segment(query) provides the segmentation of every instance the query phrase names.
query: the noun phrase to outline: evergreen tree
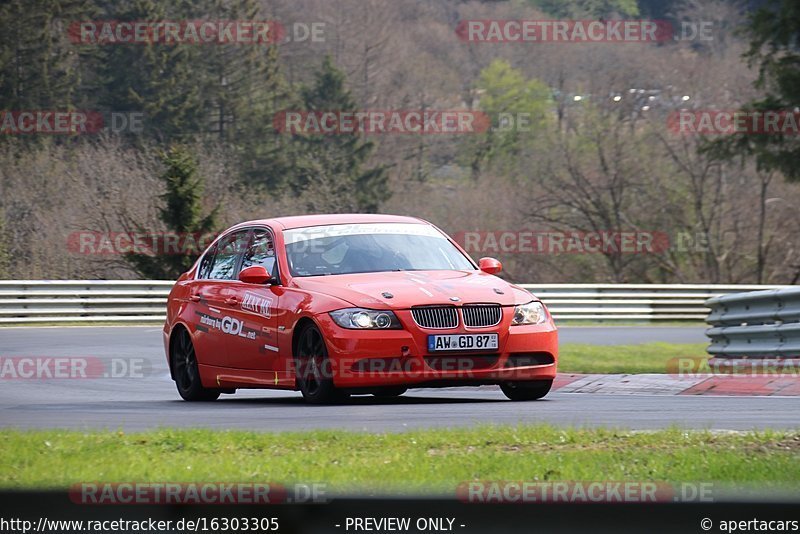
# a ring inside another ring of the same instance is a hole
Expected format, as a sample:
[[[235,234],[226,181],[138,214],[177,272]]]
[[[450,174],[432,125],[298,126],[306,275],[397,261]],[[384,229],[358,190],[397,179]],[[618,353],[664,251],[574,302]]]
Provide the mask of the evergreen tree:
[[[205,106],[205,97],[202,93],[204,76],[201,59],[208,45],[144,44],[106,45],[101,47],[100,68],[104,109],[117,112],[143,112],[146,131],[162,141],[190,138],[202,133],[206,125],[207,110]],[[159,21],[171,19],[174,14],[167,12],[163,3],[152,0],[131,0],[118,7],[110,7],[109,18],[121,21]],[[174,18],[181,19],[182,13],[176,13]]]
[[[161,178],[166,186],[166,192],[160,197],[164,203],[159,215],[170,235],[179,237],[179,243],[208,234],[216,229],[216,222],[219,206],[216,206],[208,215],[202,216],[202,202],[204,186],[202,179],[197,176],[197,165],[189,150],[180,146],[174,146],[161,156],[166,168]],[[162,237],[158,242],[154,254],[132,253],[125,256],[130,266],[145,279],[175,279],[191,267],[196,258],[195,250],[182,250],[177,254],[169,252]],[[138,232],[144,232],[141,227]]]
[[[255,90],[251,90],[244,99],[240,100],[237,116],[236,145],[239,151],[244,177],[250,183],[261,184],[276,192],[282,192],[295,180],[294,165],[298,149],[297,143],[290,137],[276,132],[273,123],[276,114],[284,109],[298,109],[298,98],[292,93],[281,72],[278,64],[277,47],[271,45],[266,52],[257,70],[258,78],[254,79]]]
[[[373,143],[353,134],[311,134],[300,136],[302,157],[294,161],[298,180],[293,184],[297,193],[311,192],[319,182],[323,182],[325,195],[337,195],[342,210],[355,210],[374,213],[390,195],[387,182],[386,166],[363,168],[374,149]],[[345,86],[345,75],[335,67],[330,57],[326,56],[320,70],[316,73],[313,85],[303,88],[301,92],[305,109],[310,112],[334,111],[339,112],[356,112],[356,104],[350,92]],[[329,205],[336,206],[335,198]]]
[[[185,142],[194,137],[203,137],[206,142],[220,141],[230,147],[241,163],[242,176],[247,182],[280,189],[291,180],[291,140],[276,133],[272,125],[276,111],[290,106],[292,92],[279,71],[277,45],[240,43],[194,45],[120,45],[103,47],[102,86],[103,103],[106,110],[143,112],[147,135],[168,142],[176,139]],[[154,0],[132,0],[119,7],[109,4],[106,18],[117,20],[162,20],[263,21],[258,0],[200,0],[167,6]]]
[[[6,0],[0,4],[0,109],[7,110],[53,109],[64,110],[82,106],[87,103],[80,91],[83,73],[89,67],[85,64],[92,51],[76,46],[69,41],[67,29],[72,21],[92,17],[96,11],[91,0]]]
[[[748,104],[745,109],[751,111],[781,111],[791,113],[800,108],[800,3],[795,0],[772,0],[751,14],[746,30],[750,37],[750,47],[745,56],[752,65],[757,65],[760,72],[755,86],[765,91],[765,97]],[[775,133],[757,135],[749,134],[736,135],[706,144],[702,149],[718,157],[729,159],[739,157],[754,158],[759,169],[780,171],[789,181],[800,181],[800,140],[790,132],[787,136]]]
[[[275,132],[272,119],[279,110],[298,105],[282,75],[278,60],[278,48],[274,42],[249,45],[226,44],[208,47],[195,66],[204,99],[205,123],[203,130],[233,148],[240,162],[242,179],[250,185],[263,185],[274,191],[282,191],[291,179],[291,140]],[[263,16],[258,0],[201,0],[194,3],[192,10],[183,15],[189,18],[198,19],[266,21],[269,17]]]

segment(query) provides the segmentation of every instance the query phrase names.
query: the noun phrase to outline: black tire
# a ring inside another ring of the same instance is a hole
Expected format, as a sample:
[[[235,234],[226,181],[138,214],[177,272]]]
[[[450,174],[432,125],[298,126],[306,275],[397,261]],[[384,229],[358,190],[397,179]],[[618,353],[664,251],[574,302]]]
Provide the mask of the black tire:
[[[553,380],[540,380],[538,381],[508,382],[500,384],[501,389],[508,399],[515,401],[529,401],[541,399],[548,394],[552,386]]]
[[[195,351],[188,331],[181,329],[175,342],[172,355],[173,372],[178,392],[185,401],[212,401],[217,399],[221,392],[215,389],[204,388],[201,382]]]
[[[375,397],[384,398],[390,398],[402,396],[405,392],[406,393],[408,388],[400,386],[395,387],[388,387],[377,390],[372,393]]]
[[[299,335],[294,357],[296,373],[297,385],[306,401],[311,404],[327,404],[343,400],[347,396],[335,388],[326,346],[323,336],[317,327],[312,324],[307,324],[302,330]]]

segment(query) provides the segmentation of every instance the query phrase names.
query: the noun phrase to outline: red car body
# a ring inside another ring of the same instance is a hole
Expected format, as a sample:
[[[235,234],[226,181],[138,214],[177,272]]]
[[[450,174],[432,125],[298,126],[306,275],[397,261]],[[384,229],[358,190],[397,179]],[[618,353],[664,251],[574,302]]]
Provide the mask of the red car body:
[[[538,398],[545,395],[557,371],[557,329],[545,307],[539,324],[511,325],[518,306],[539,301],[528,292],[482,270],[456,242],[428,223],[416,218],[382,215],[314,215],[249,221],[236,225],[221,234],[189,271],[180,277],[169,294],[164,343],[170,370],[181,391],[191,381],[197,395],[180,393],[188,400],[209,400],[241,388],[271,388],[303,391],[298,351],[303,352],[317,379],[324,380],[332,392],[401,394],[405,388],[487,384],[538,385],[539,394],[527,397]],[[390,224],[426,234],[434,231],[465,257],[467,269],[405,270],[298,276],[298,266],[291,266],[285,237],[319,228],[332,229],[393,228]],[[330,313],[355,308],[393,312],[400,325],[390,329],[353,329],[340,326]],[[253,257],[269,267],[269,279],[251,279],[241,271],[245,264],[253,268]],[[431,343],[484,344],[493,348],[453,348],[442,352],[432,351]],[[483,258],[480,265],[487,271],[500,270],[499,261]],[[308,339],[298,337],[310,329],[322,335],[307,334]],[[444,324],[437,315],[443,310],[447,316]],[[258,241],[261,252],[250,252]],[[318,361],[314,351],[326,353]],[[454,316],[458,324],[447,323]]]

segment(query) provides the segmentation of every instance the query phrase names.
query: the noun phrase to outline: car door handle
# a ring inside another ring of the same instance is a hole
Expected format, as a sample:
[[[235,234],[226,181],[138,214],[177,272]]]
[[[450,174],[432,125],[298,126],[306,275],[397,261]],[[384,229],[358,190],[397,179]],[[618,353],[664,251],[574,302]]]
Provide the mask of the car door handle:
[[[238,298],[236,297],[230,297],[225,299],[225,304],[232,305],[234,305],[238,303]]]
[[[191,295],[189,298],[190,301],[194,302],[198,302],[201,300],[201,296],[197,295]]]

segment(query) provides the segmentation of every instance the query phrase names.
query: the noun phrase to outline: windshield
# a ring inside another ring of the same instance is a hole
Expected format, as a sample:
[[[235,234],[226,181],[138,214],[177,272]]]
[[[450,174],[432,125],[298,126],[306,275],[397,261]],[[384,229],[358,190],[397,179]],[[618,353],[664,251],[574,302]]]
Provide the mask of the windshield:
[[[442,234],[433,227],[421,224],[384,223],[321,226],[295,229],[284,232],[286,252],[291,274],[300,277],[389,271],[414,270],[475,270],[475,266]]]

